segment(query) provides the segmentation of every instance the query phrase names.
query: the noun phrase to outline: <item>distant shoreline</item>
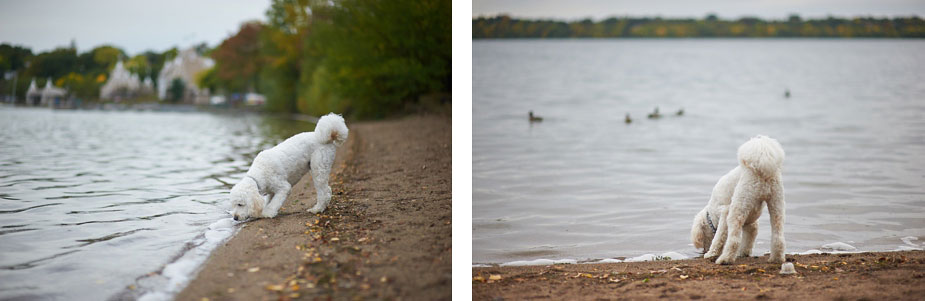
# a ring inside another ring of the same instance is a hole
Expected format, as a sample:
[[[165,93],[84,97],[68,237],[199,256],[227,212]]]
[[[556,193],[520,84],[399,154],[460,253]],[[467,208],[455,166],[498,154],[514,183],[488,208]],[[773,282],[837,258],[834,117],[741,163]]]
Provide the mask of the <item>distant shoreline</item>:
[[[889,18],[875,18],[871,17],[804,19],[797,15],[792,15],[786,20],[767,20],[751,17],[745,17],[733,20],[721,19],[711,14],[702,19],[684,18],[639,17],[612,17],[597,21],[589,19],[566,21],[542,19],[519,19],[504,15],[492,17],[480,17],[472,19],[472,39],[499,38],[689,38],[697,37],[710,38],[720,37],[737,38],[785,38],[789,37],[822,38],[925,38],[925,20],[917,16]]]

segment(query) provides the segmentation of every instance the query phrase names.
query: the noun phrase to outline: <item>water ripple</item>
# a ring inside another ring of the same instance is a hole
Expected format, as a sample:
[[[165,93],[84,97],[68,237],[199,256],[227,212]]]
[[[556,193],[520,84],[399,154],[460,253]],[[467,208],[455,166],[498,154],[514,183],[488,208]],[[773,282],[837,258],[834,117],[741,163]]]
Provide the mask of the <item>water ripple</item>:
[[[20,209],[10,210],[0,210],[0,214],[6,214],[23,212],[29,210],[43,207],[60,205],[63,203],[49,203],[47,204],[38,205],[34,206]]]

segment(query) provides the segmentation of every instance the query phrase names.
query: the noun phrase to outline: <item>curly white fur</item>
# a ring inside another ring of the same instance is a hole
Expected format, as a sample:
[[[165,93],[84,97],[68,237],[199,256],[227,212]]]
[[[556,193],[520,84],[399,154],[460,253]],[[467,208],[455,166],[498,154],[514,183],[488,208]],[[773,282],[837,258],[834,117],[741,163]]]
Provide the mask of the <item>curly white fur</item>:
[[[783,230],[785,211],[784,192],[781,179],[781,168],[785,155],[781,146],[775,139],[759,135],[742,144],[738,150],[739,165],[722,177],[714,187],[709,204],[694,217],[691,235],[694,246],[705,251],[704,258],[712,258],[718,256],[716,264],[732,264],[737,257],[746,257],[750,255],[758,229],[757,220],[761,214],[763,204],[767,205],[771,221],[771,251],[769,261],[779,263],[784,261],[784,252],[785,246]],[[710,223],[716,228],[714,233]]]
[[[331,113],[320,118],[314,132],[306,132],[295,135],[274,147],[260,152],[255,158],[250,168],[243,179],[231,189],[230,198],[234,220],[243,220],[249,217],[260,217],[271,218],[276,216],[292,188],[307,172],[311,172],[317,196],[316,204],[308,212],[319,213],[325,210],[331,198],[331,189],[328,182],[335,157],[336,149],[348,138],[348,130],[342,117]]]

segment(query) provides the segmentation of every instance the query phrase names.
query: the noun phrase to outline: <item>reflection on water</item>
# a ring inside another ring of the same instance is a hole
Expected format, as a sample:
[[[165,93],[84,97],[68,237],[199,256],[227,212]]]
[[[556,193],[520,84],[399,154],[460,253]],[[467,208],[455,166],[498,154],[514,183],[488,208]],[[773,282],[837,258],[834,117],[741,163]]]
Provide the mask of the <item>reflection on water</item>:
[[[298,132],[312,130],[313,124],[251,115],[217,115],[190,113],[79,112],[0,108],[0,299],[23,297],[28,299],[79,296],[89,299],[104,299],[124,289],[142,275],[157,270],[181,253],[187,242],[201,234],[207,225],[227,215],[219,205],[225,198],[229,189],[247,169],[255,154]]]
[[[925,237],[925,80],[925,42],[901,40],[750,40],[699,39],[693,40],[541,40],[473,41],[473,262],[492,263],[537,259],[596,259],[675,251],[694,257],[688,232],[694,215],[705,205],[717,180],[736,165],[736,147],[758,133],[778,138],[787,153],[783,174],[787,205],[786,235],[788,252],[803,251],[840,240],[864,250],[892,250],[904,244],[901,237]],[[766,213],[759,221],[758,254],[768,251],[769,225]],[[655,121],[645,117],[657,105],[665,116]],[[533,124],[526,120],[529,109],[545,119]],[[627,126],[623,120],[628,112],[635,121]],[[684,116],[672,114],[683,107]]]

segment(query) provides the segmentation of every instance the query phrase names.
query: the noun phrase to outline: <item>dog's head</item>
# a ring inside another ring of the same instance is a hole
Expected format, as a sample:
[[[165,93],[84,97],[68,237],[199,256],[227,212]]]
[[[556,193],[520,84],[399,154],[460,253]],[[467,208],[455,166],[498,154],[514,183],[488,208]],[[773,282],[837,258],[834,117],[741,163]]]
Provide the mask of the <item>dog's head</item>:
[[[695,216],[692,224],[691,235],[692,242],[695,248],[703,250],[704,252],[708,251],[714,238],[714,234],[707,222],[706,217],[706,209],[703,209]]]
[[[231,189],[230,197],[231,211],[234,220],[241,221],[251,217],[262,215],[262,211],[266,203],[266,199],[259,193],[259,189],[254,181],[248,178],[245,178]]]

